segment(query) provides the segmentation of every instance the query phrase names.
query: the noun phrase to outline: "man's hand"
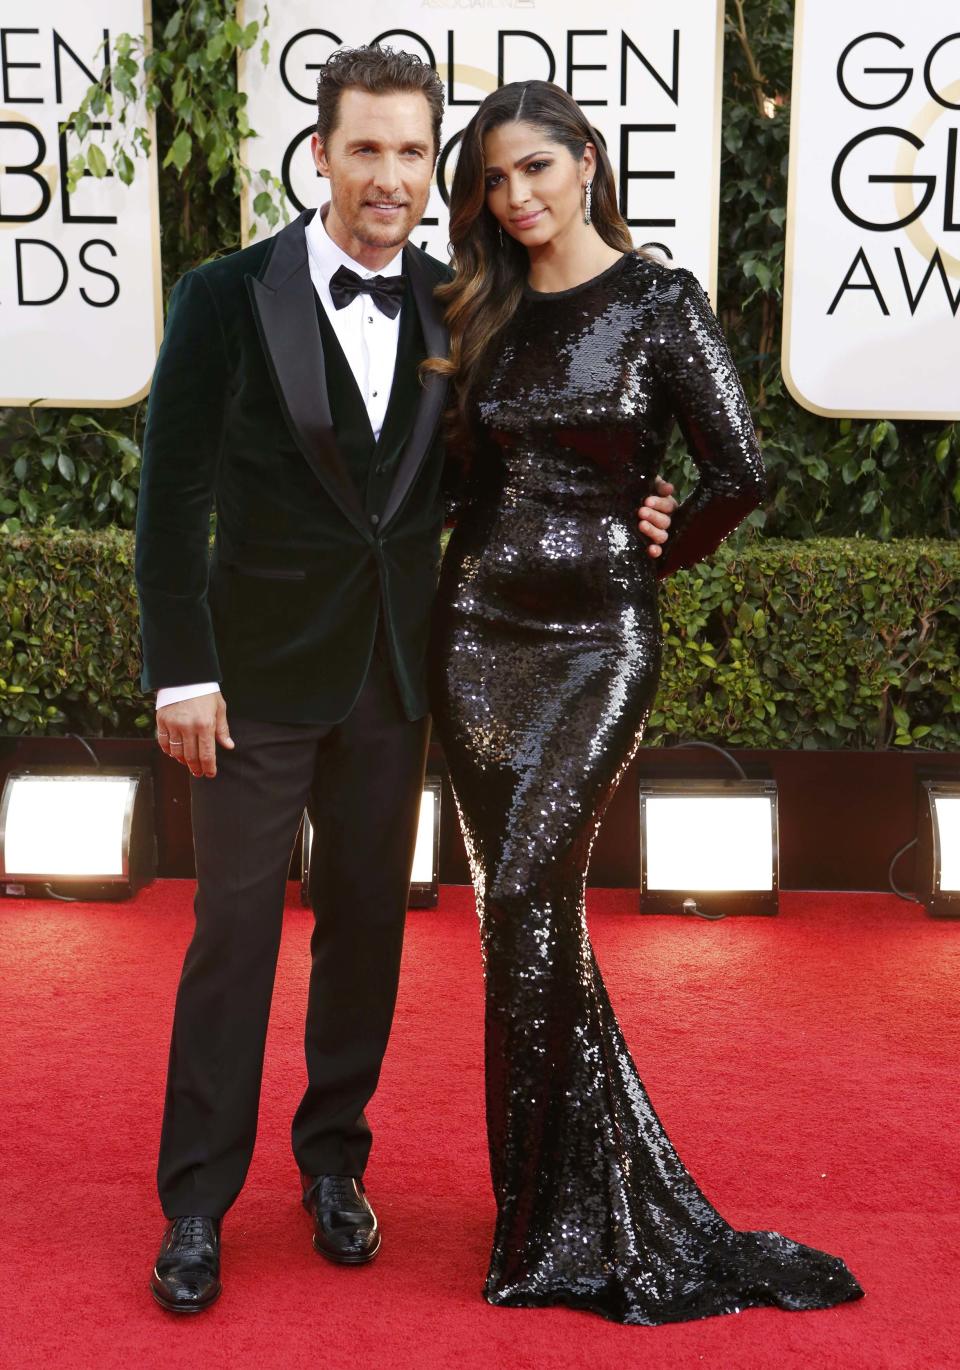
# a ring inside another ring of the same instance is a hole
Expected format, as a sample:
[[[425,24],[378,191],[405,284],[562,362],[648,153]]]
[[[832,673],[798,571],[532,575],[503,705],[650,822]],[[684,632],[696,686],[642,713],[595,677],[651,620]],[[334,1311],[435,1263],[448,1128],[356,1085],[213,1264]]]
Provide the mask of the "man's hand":
[[[662,545],[667,539],[672,515],[679,503],[673,496],[674,487],[672,483],[666,482],[658,475],[656,479],[656,494],[647,496],[638,512],[638,524],[640,532],[651,539],[647,549],[649,555],[656,558],[662,554]]]
[[[161,749],[169,756],[185,765],[194,777],[213,778],[216,774],[216,743],[233,750],[234,744],[229,734],[225,700],[219,691],[165,706],[156,711],[156,736]]]

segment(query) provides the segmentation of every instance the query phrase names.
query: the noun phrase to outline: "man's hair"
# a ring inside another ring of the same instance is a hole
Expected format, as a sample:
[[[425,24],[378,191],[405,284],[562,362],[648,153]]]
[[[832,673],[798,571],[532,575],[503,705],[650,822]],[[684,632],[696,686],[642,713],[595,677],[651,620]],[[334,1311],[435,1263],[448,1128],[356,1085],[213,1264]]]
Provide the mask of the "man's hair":
[[[423,93],[429,104],[432,120],[435,154],[439,153],[444,101],[443,85],[435,70],[415,55],[375,44],[354,48],[344,48],[335,52],[321,68],[317,80],[317,134],[321,142],[325,142],[338,126],[340,95],[347,88],[358,88],[374,94],[385,94],[410,91]]]

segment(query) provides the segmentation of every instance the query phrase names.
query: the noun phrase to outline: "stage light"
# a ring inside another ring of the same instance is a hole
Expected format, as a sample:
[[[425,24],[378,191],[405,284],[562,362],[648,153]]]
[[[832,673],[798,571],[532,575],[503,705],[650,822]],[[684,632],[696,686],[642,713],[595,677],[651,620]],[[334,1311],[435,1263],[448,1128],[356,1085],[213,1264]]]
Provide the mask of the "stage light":
[[[733,913],[773,915],[778,911],[778,823],[776,782],[769,780],[689,780],[648,781],[640,784],[640,911],[644,913],[694,913],[711,919]]]
[[[438,902],[441,783],[439,778],[429,776],[425,779],[419,815],[417,836],[407,907],[417,908],[434,907]],[[303,905],[309,904],[309,876],[313,839],[313,826],[306,811],[303,816],[300,894]]]
[[[419,816],[417,836],[408,906],[416,908],[435,907],[438,901],[441,782],[437,777],[426,777],[424,786]]]
[[[128,897],[154,878],[156,866],[152,783],[149,771],[143,768],[67,768],[33,767],[8,774],[0,803],[0,889],[7,895],[46,896],[94,900]]]
[[[960,917],[960,781],[927,780],[921,782],[916,861],[916,891],[918,899],[925,904],[929,913],[937,917]]]

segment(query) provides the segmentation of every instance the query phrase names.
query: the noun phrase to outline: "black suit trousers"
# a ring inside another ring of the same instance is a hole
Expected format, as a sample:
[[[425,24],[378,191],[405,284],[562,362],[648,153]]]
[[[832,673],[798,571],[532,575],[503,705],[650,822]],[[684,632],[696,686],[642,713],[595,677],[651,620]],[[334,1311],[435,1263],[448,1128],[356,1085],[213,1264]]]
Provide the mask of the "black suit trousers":
[[[191,781],[193,829],[197,868],[196,928],[185,959],[176,1002],[158,1170],[160,1200],[167,1218],[192,1214],[219,1217],[230,1207],[244,1183],[255,1140],[265,1040],[277,961],[290,857],[303,811],[306,806],[314,824],[310,892],[315,919],[305,1038],[307,1087],[293,1121],[293,1154],[302,1173],[362,1176],[372,1141],[364,1110],[376,1087],[392,1021],[430,720],[406,719],[380,633],[363,690],[347,719],[336,725],[277,724],[228,715],[235,751],[218,748],[216,778]]]

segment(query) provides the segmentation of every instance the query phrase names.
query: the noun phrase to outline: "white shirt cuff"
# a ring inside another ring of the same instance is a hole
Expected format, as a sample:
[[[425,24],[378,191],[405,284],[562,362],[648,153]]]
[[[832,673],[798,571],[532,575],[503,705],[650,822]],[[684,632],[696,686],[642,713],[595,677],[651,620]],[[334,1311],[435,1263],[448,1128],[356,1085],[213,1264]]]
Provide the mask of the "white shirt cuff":
[[[158,690],[156,699],[155,708],[159,709],[178,702],[212,693],[218,692],[220,687],[218,682],[207,683],[174,687],[165,687]]]

